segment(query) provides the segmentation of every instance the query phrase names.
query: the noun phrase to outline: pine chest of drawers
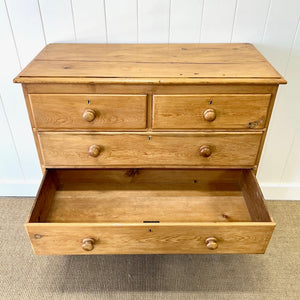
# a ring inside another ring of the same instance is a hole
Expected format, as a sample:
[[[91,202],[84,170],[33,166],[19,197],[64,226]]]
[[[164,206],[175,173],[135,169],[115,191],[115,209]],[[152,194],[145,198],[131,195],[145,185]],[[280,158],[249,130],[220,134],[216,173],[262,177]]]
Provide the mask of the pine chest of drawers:
[[[25,226],[36,254],[125,254],[168,253],[264,253],[272,234],[275,224],[269,214],[255,176],[278,86],[286,82],[251,44],[201,44],[145,45],[57,44],[50,44],[15,78],[15,82],[22,83],[29,115],[44,175],[33,209]]]

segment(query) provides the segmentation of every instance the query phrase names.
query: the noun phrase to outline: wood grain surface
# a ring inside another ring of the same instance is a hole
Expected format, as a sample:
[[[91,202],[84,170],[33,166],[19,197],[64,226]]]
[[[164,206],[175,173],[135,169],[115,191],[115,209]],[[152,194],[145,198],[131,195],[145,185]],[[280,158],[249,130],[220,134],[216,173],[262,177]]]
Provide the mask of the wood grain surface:
[[[275,225],[271,220],[265,221],[263,215],[254,221],[250,216],[248,210],[266,210],[262,198],[253,192],[252,201],[246,204],[239,182],[250,184],[253,191],[258,190],[258,184],[252,181],[251,170],[183,170],[181,178],[178,170],[141,170],[141,174],[133,170],[98,170],[77,170],[77,174],[83,174],[77,179],[75,170],[49,170],[45,177],[45,183],[50,179],[57,184],[55,195],[41,189],[30,219],[26,224],[26,228],[36,254],[115,254],[174,253],[264,253]],[[82,239],[91,238],[95,240],[93,251],[85,252],[81,247]],[[207,249],[206,238],[215,238],[218,247],[213,250]],[[161,184],[155,176],[150,184],[151,177],[155,172],[164,179]],[[197,180],[191,181],[191,178],[203,178],[204,184]],[[115,184],[118,180],[118,172],[121,184]],[[44,204],[49,212],[45,215]],[[188,179],[184,177],[190,172]],[[110,175],[111,183],[107,183]]]
[[[143,78],[144,82],[149,82],[153,79],[162,78],[174,78],[183,83],[190,78],[211,78],[230,79],[235,78],[236,82],[251,78],[256,80],[265,79],[274,80],[274,82],[285,82],[281,76],[257,50],[250,44],[170,44],[166,45],[158,44],[133,44],[129,45],[91,44],[87,45],[81,44],[49,44],[15,79],[15,83],[31,78],[31,82],[39,82],[39,78],[56,78],[63,82],[67,78],[85,78],[86,82],[91,79],[111,78],[120,79],[124,82],[124,78],[128,78],[132,83],[136,79]]]
[[[112,225],[92,223],[74,223],[64,224],[58,223],[26,224],[26,228],[34,250],[35,254],[42,255],[72,255],[109,254],[164,254],[205,253],[209,254],[228,253],[264,253],[270,239],[275,226],[273,222],[263,223],[239,222],[227,223],[210,222],[205,223],[149,224],[118,224]],[[93,238],[95,241],[94,249],[88,252],[83,250],[81,246],[83,238]],[[218,248],[214,250],[209,250],[206,245],[205,240],[209,237],[215,237],[218,242]]]
[[[253,95],[211,94],[205,95],[154,95],[153,100],[153,128],[160,129],[198,129],[202,128],[213,129],[223,128],[232,129],[240,128],[244,129],[255,128],[264,128],[268,107],[271,95]],[[214,109],[216,116],[215,120],[210,122],[206,121],[203,114],[208,109]]]
[[[83,129],[87,130],[112,129],[146,129],[146,118],[147,106],[146,95],[139,95],[113,94],[109,95],[89,94],[31,94],[29,96],[34,118],[35,128],[44,129]],[[89,122],[83,119],[83,114],[86,109],[90,109],[94,110],[96,116],[94,120]]]
[[[194,166],[253,166],[255,162],[258,149],[261,137],[261,133],[191,133],[187,134],[177,133],[154,133],[149,134],[141,133],[140,134],[134,133],[97,133],[93,134],[89,133],[39,132],[39,138],[41,143],[44,161],[45,166],[99,166],[135,166],[139,165],[162,166],[181,166],[185,165]],[[89,149],[92,145],[99,145],[101,150],[99,156],[95,157],[91,157],[88,153]],[[200,147],[207,144],[211,149],[212,154],[208,157],[202,157],[200,154]]]

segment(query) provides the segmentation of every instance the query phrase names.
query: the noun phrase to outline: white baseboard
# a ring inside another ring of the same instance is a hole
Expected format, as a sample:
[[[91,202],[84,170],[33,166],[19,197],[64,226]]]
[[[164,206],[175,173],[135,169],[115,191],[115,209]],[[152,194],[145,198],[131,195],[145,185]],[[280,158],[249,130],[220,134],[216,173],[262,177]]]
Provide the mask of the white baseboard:
[[[33,197],[36,195],[40,182],[41,181],[22,182],[18,181],[6,182],[0,182],[0,196],[10,196],[29,197]],[[270,200],[300,200],[300,185],[277,185],[261,184],[261,186],[265,199]]]
[[[41,181],[27,182],[14,181],[8,182],[1,182],[0,180],[0,196],[10,196],[29,197],[33,197],[36,195],[40,182]]]
[[[261,188],[263,193],[266,200],[300,200],[300,185],[277,185],[261,184]]]

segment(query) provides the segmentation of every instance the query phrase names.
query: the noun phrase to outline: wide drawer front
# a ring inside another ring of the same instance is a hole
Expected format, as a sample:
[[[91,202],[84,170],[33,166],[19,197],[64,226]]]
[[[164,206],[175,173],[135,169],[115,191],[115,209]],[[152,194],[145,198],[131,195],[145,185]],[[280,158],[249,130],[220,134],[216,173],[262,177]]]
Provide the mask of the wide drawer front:
[[[224,95],[208,94],[206,95],[154,95],[153,100],[153,128],[158,129],[198,129],[202,128],[209,129],[243,129],[264,128],[270,99],[271,95],[267,94],[258,95],[252,94],[230,94]]]
[[[61,133],[39,132],[39,138],[41,143],[44,162],[44,166],[163,166],[254,166],[261,138],[261,133],[204,133],[174,134],[168,133],[147,135],[149,134],[103,133],[92,134],[88,133]]]
[[[34,118],[34,126],[39,129],[71,129],[75,130],[84,129],[92,130],[107,129],[113,130],[118,129],[146,129],[146,119],[147,95],[110,95],[88,94],[31,94],[29,96]]]
[[[144,254],[173,253],[264,253],[275,226],[266,208],[262,194],[251,170],[221,170],[119,169],[89,169],[66,170],[47,170],[26,227],[35,254]]]

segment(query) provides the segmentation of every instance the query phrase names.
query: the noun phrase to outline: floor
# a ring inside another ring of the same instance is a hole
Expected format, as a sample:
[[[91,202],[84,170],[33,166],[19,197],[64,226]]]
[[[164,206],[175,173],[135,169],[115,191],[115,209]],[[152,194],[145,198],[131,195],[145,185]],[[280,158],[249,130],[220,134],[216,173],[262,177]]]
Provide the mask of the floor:
[[[33,202],[33,198],[0,198],[0,228],[1,240],[0,247],[1,251],[0,262],[0,299],[135,299],[267,299],[300,299],[300,201],[267,201],[268,207],[277,225],[266,254],[262,255],[155,255],[89,256],[35,256],[32,251],[23,226],[27,218]]]

